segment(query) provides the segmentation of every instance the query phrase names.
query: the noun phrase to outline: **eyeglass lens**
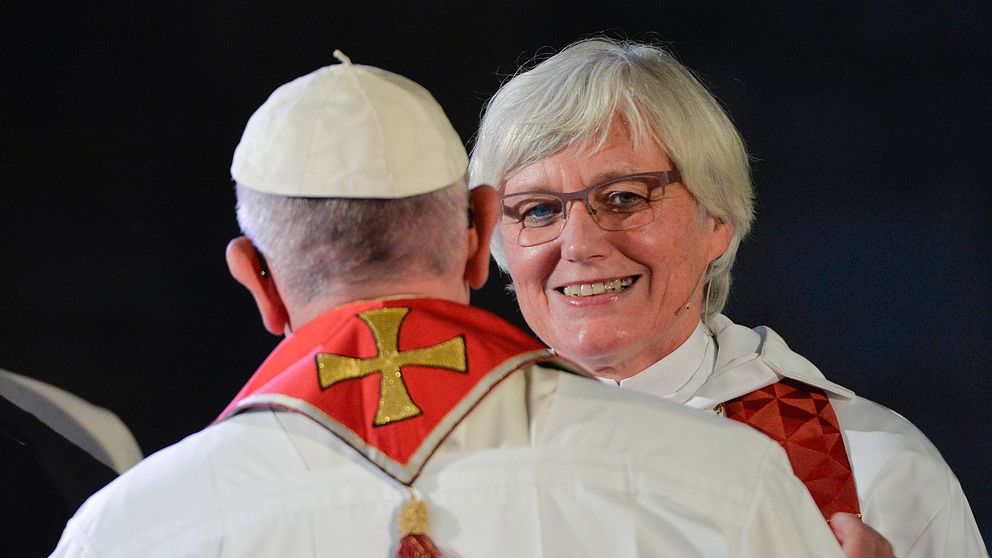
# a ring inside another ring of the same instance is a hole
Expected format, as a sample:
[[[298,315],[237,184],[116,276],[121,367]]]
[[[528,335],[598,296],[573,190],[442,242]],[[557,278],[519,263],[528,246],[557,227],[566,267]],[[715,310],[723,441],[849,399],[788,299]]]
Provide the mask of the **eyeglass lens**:
[[[652,174],[622,177],[581,191],[564,194],[537,192],[528,192],[503,196],[502,203],[503,214],[502,225],[508,234],[516,233],[519,244],[525,247],[551,241],[560,235],[566,219],[568,202],[581,200],[592,217],[601,228],[608,231],[627,230],[649,224],[655,218],[650,204],[664,197],[664,187],[668,181],[659,176]]]

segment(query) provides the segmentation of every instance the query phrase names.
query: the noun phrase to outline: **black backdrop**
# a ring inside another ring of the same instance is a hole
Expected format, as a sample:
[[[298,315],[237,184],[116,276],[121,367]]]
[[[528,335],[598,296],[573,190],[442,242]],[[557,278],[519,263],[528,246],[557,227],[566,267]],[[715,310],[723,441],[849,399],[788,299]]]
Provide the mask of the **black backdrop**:
[[[988,537],[992,519],[988,368],[982,356],[990,341],[989,252],[987,185],[990,168],[992,21],[988,1],[939,7],[933,2],[834,2],[805,8],[705,6],[698,2],[541,3],[514,1],[423,8],[410,2],[238,3],[200,2],[154,7],[5,3],[0,8],[2,75],[0,117],[0,366],[49,381],[118,412],[149,454],[208,424],[277,340],[263,331],[249,296],[228,277],[222,251],[236,231],[228,163],[247,118],[277,85],[334,61],[330,52],[339,47],[356,62],[380,66],[413,78],[435,93],[465,141],[471,141],[482,103],[515,68],[532,56],[596,32],[664,42],[712,88],[734,116],[755,158],[759,224],[740,254],[728,313],[740,324],[768,324],[833,379],[901,412],[928,434],[957,473]],[[475,302],[520,323],[496,273]]]

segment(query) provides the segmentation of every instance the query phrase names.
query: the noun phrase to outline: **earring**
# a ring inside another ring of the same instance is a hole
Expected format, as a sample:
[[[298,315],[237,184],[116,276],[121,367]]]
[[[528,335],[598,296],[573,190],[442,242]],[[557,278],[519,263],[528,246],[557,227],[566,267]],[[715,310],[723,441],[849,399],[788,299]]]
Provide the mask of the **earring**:
[[[256,247],[254,247],[257,258],[259,263],[260,269],[259,273],[261,277],[266,278],[269,276],[269,271],[266,260],[259,249]]]
[[[703,300],[703,310],[702,315],[704,322],[708,320],[709,313],[710,299],[712,289],[712,285],[710,282],[706,282],[704,285],[705,294]],[[707,276],[709,273],[709,266],[707,270]]]

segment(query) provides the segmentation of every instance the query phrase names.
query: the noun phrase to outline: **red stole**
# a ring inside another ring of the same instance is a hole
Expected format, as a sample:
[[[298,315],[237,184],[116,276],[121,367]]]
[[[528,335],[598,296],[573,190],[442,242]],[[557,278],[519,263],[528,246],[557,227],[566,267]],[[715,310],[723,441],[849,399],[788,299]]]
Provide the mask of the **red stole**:
[[[577,371],[525,334],[487,311],[451,302],[426,298],[356,302],[329,311],[287,337],[270,355],[224,411],[218,421],[251,407],[271,407],[300,412],[326,427],[393,478],[409,486],[436,448],[470,411],[501,380],[528,363],[542,362],[571,371]]]
[[[764,387],[725,403],[725,412],[727,417],[749,425],[777,441],[785,450],[797,477],[805,484],[826,519],[836,512],[860,513],[859,504],[850,464],[836,416],[828,399],[823,390],[786,378],[778,382]]]

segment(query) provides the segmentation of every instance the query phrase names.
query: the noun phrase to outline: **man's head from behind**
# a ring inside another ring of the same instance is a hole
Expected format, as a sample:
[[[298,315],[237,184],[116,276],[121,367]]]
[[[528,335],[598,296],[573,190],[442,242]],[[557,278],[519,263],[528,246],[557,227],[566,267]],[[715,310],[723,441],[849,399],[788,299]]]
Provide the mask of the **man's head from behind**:
[[[468,221],[469,196],[464,178],[468,159],[460,140],[438,104],[425,89],[403,77],[376,68],[355,65],[337,53],[344,63],[319,69],[278,88],[253,115],[236,150],[231,171],[236,184],[238,222],[246,236],[233,240],[227,252],[232,275],[253,293],[269,331],[280,332],[288,325],[298,327],[329,308],[353,300],[401,294],[437,296],[467,302],[467,285],[478,288],[484,280],[481,263],[488,264],[489,213],[495,214],[492,190],[473,193],[477,217],[474,228]]]

